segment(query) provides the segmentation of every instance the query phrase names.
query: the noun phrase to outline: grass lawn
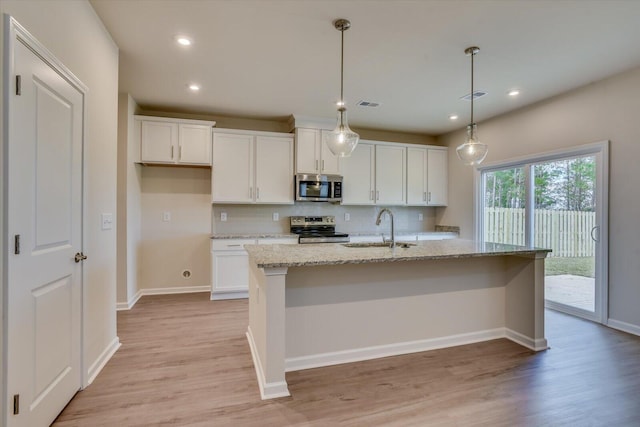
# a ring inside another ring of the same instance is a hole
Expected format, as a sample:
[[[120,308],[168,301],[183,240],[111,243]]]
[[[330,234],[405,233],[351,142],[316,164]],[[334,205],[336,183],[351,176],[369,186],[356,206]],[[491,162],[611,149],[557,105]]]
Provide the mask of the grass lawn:
[[[553,257],[545,258],[545,276],[568,274],[592,278],[595,277],[594,270],[595,266],[593,257],[577,257],[573,258]]]

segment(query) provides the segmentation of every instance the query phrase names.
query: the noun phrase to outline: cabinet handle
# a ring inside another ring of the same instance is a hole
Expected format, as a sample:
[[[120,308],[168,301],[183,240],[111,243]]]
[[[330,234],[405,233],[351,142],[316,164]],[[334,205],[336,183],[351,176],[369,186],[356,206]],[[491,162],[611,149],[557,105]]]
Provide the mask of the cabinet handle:
[[[249,187],[249,191],[250,199],[254,198],[253,197],[253,191],[252,187]]]
[[[171,157],[170,157],[173,161],[174,155],[174,148],[175,147],[171,146]]]
[[[182,146],[180,146],[179,149],[179,159],[177,160],[181,160],[182,158]]]
[[[374,200],[374,191],[372,190],[371,189],[370,200]]]
[[[322,163],[322,171],[326,170],[325,169],[325,160],[323,159],[321,163]]]
[[[315,170],[318,171],[319,169],[319,162],[316,158],[315,163]]]
[[[242,245],[238,244],[229,244],[225,246],[229,247],[239,247]]]
[[[427,193],[425,192],[423,192],[423,201],[426,201],[427,199]]]
[[[379,200],[380,199],[379,194],[379,190],[377,190],[376,193],[376,200]]]
[[[428,192],[428,202],[431,202],[431,192]]]
[[[259,199],[260,198],[259,187],[257,187],[256,190],[256,199]]]

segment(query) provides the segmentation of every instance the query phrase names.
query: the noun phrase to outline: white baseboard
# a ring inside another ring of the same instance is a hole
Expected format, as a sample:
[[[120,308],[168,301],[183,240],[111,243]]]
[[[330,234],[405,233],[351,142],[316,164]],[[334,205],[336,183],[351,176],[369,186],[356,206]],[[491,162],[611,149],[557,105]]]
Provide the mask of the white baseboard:
[[[290,395],[286,381],[271,383],[266,382],[263,369],[258,355],[255,343],[250,327],[249,326],[246,334],[249,344],[258,382],[260,393],[262,400],[271,399],[281,397],[291,396]]]
[[[211,295],[211,300],[216,300],[239,299],[244,299],[248,298],[248,291],[230,291],[232,292],[226,291],[221,292],[219,291],[213,291]]]
[[[129,302],[117,302],[116,308],[118,311],[123,310],[130,310],[140,298],[141,296],[150,295],[159,295],[178,294],[187,293],[210,292],[212,286],[208,285],[201,286],[179,287],[155,288],[150,288],[140,289]]]
[[[87,379],[83,385],[83,389],[84,388],[90,385],[119,348],[120,348],[121,344],[119,341],[119,337],[116,336],[108,346],[104,350],[94,362],[92,363],[87,372]]]
[[[488,330],[437,338],[413,341],[334,352],[325,353],[307,356],[289,358],[285,359],[285,368],[287,372],[320,367],[367,360],[444,348],[497,339],[506,337],[505,327]]]
[[[607,326],[625,332],[635,335],[640,336],[640,326],[639,326],[609,318],[607,322]]]
[[[546,338],[540,339],[533,339],[529,337],[508,328],[505,328],[505,337],[510,340],[518,344],[530,349],[534,351],[541,351],[549,349]]]

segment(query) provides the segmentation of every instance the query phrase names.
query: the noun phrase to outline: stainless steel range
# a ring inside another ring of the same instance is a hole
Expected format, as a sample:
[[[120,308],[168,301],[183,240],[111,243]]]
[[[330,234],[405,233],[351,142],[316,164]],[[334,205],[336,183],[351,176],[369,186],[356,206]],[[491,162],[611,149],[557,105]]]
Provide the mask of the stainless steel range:
[[[295,234],[299,235],[299,244],[314,243],[338,243],[349,242],[349,235],[344,233],[335,232],[335,216],[292,216],[290,219],[290,231]]]

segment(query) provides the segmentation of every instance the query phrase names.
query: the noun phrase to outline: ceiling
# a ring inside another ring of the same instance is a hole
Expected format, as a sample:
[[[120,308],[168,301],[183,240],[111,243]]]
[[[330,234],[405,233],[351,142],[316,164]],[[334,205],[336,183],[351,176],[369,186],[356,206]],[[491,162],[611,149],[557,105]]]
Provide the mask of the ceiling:
[[[345,98],[352,127],[436,135],[464,127],[469,120],[469,101],[459,99],[470,92],[470,58],[464,54],[465,48],[476,44],[481,50],[475,58],[475,88],[489,93],[474,102],[477,122],[524,106],[640,65],[640,24],[640,1],[628,0],[412,0],[136,0],[91,0],[93,7],[120,48],[120,92],[129,92],[143,109],[286,121],[291,114],[325,118],[334,117],[340,86],[340,34],[331,23],[337,18],[348,18],[353,25],[345,34]],[[193,45],[184,49],[175,42],[176,35],[186,35],[193,39]],[[361,100],[381,103],[377,108],[355,106]],[[186,86],[193,81],[201,85],[199,93],[191,93]],[[507,92],[516,87],[522,94],[509,98]],[[460,115],[458,121],[448,119],[452,113]]]

